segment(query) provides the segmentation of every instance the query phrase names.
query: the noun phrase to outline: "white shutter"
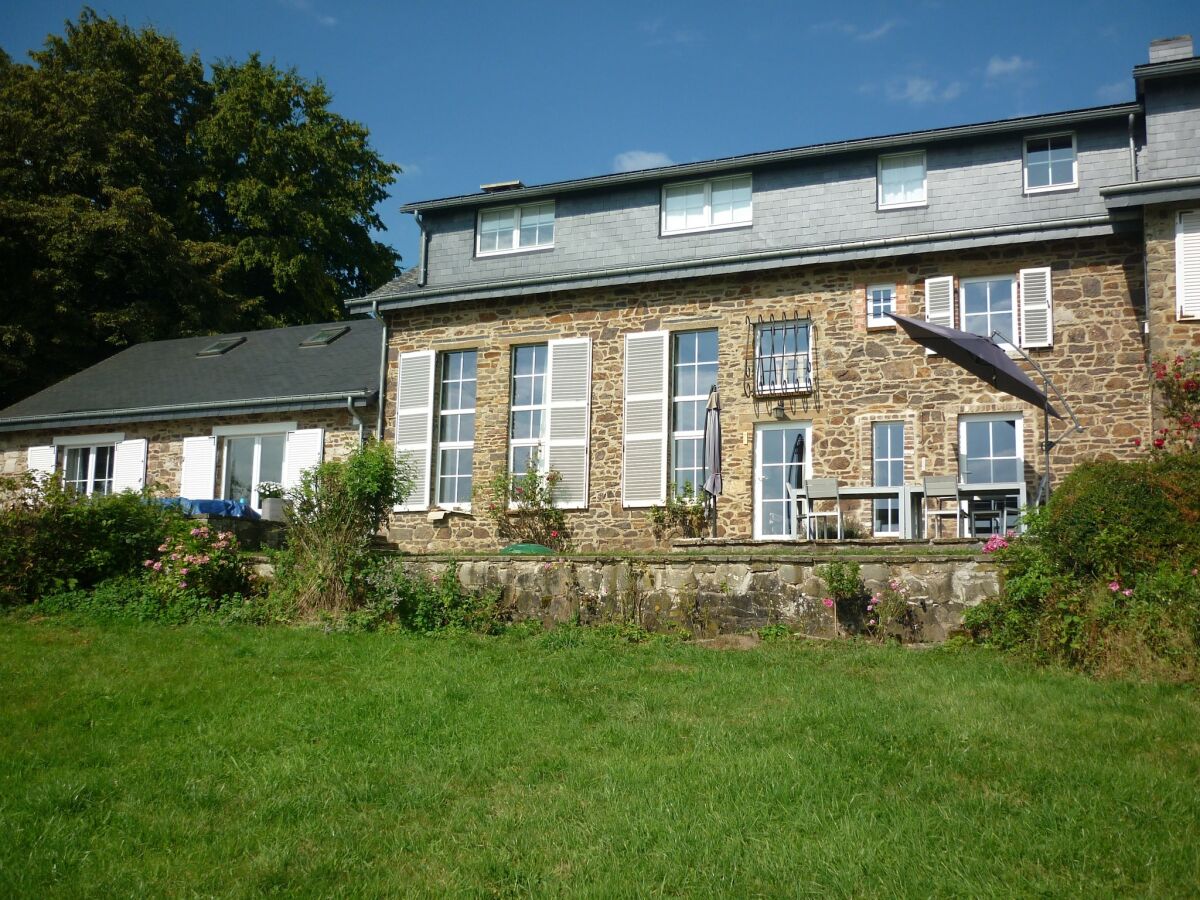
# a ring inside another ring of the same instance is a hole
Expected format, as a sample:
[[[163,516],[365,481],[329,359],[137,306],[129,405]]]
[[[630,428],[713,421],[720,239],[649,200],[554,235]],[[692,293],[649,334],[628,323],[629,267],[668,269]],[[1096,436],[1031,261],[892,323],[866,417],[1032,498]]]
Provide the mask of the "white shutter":
[[[645,507],[665,503],[667,478],[666,466],[668,419],[667,411],[668,333],[660,331],[625,335],[623,502],[626,507]]]
[[[431,473],[433,410],[436,353],[431,350],[402,353],[399,360],[395,436],[395,450],[397,457],[407,459],[412,469],[414,479],[412,492],[405,502],[397,506],[396,510],[407,511],[428,509]]]
[[[323,460],[324,441],[323,428],[296,429],[286,433],[283,469],[283,488],[290,489],[299,486],[303,472],[321,464]]]
[[[1022,346],[1027,348],[1048,347],[1052,345],[1052,285],[1050,268],[1020,269],[1019,276],[1020,327],[1020,341]]]
[[[216,451],[217,439],[214,435],[183,438],[183,454],[180,495],[185,498],[193,500],[213,500],[216,474]]]
[[[591,359],[589,338],[573,338],[548,341],[547,400],[547,471],[557,471],[561,477],[554,493],[555,504],[563,508],[580,509],[587,508],[590,416],[590,387]]]
[[[1200,319],[1200,211],[1188,211],[1179,213],[1177,226],[1176,249],[1176,279],[1177,319]]]
[[[925,319],[929,322],[951,328],[955,328],[955,301],[954,280],[953,276],[944,276],[925,279]],[[926,355],[933,355],[934,351],[927,348]]]
[[[115,444],[112,489],[114,493],[125,491],[141,491],[145,485],[147,450],[147,439],[132,439],[121,441]]]
[[[41,476],[49,476],[54,474],[56,466],[56,447],[52,445],[43,445],[41,446],[32,446],[27,449],[27,469],[29,473]]]

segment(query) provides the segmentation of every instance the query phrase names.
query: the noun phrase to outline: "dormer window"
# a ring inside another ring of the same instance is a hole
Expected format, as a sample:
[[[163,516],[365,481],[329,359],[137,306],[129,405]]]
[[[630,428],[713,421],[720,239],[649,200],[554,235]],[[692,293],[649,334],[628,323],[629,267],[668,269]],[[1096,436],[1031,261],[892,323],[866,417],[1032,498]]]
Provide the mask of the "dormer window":
[[[516,252],[554,247],[555,203],[550,201],[539,203],[485,210],[480,211],[478,220],[476,256],[481,256]]]
[[[665,235],[743,226],[752,223],[752,177],[747,174],[737,176],[664,186],[662,196],[661,233]]]
[[[1078,187],[1076,146],[1074,134],[1063,134],[1026,139],[1024,146],[1024,193],[1034,193],[1070,189]]]

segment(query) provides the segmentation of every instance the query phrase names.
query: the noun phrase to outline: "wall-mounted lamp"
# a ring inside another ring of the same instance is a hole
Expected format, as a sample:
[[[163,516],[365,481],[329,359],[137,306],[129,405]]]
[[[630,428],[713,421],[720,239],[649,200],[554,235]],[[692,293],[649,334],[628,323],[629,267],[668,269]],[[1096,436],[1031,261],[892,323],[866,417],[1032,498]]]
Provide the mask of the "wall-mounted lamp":
[[[787,418],[787,413],[782,399],[781,398],[771,410],[773,417],[777,420],[782,421]]]

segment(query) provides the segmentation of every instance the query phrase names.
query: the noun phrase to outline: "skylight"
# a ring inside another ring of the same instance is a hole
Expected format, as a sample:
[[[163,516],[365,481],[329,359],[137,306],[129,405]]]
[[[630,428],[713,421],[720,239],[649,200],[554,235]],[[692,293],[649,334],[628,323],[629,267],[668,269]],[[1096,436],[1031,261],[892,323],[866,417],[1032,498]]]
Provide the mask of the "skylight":
[[[212,357],[222,355],[237,346],[245,342],[246,338],[242,336],[235,337],[223,338],[211,344],[195,354],[198,357]]]
[[[350,325],[335,325],[323,328],[300,343],[301,348],[325,346],[329,344],[350,330]]]

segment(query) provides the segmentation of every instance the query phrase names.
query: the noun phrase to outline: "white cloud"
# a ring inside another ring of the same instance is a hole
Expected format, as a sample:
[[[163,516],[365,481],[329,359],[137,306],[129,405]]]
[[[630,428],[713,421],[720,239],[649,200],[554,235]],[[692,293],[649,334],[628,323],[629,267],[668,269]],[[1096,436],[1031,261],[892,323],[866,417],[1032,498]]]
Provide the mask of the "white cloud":
[[[1016,76],[1028,71],[1035,67],[1031,61],[1017,55],[1008,57],[992,56],[987,64],[986,76],[989,80],[993,79]]]
[[[419,164],[413,163],[401,163],[399,164],[403,174],[412,177],[420,176],[423,172],[422,168]]]
[[[613,160],[613,169],[618,172],[627,172],[673,165],[674,161],[666,154],[661,152],[640,150],[632,150],[617,154]]]
[[[915,75],[911,75],[892,81],[886,85],[886,93],[889,99],[916,105],[921,105],[933,102],[947,102],[955,99],[963,93],[965,86],[962,82],[954,81],[943,85],[936,80]]]
[[[640,22],[639,29],[644,36],[644,45],[649,47],[670,46],[676,46],[703,43],[704,35],[695,29],[687,28],[678,28],[670,26],[665,19],[661,18]]]
[[[332,27],[338,24],[338,18],[316,11],[312,0],[278,0],[280,5],[310,17],[319,24],[325,27]]]
[[[1096,89],[1095,94],[1098,99],[1105,103],[1117,103],[1126,100],[1132,100],[1132,84],[1127,79],[1102,85]]]
[[[891,20],[883,22],[873,28],[867,29],[842,20],[831,20],[810,26],[808,30],[814,33],[836,34],[863,42],[870,42],[880,39],[892,31],[896,26],[896,22]]]

